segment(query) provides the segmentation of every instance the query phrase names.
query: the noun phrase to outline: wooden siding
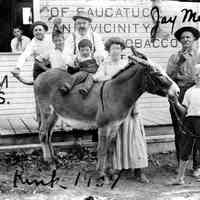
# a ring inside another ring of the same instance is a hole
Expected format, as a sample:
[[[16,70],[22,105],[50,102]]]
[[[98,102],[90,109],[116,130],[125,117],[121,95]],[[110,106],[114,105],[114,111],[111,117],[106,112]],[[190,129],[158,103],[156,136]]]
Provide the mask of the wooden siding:
[[[61,17],[66,27],[71,27],[70,31],[73,31],[73,22],[71,18],[75,12],[77,8],[83,8],[91,14],[93,15],[93,30],[96,26],[96,32],[100,32],[104,41],[111,36],[119,36],[123,38],[127,41],[133,41],[133,45],[138,46],[138,50],[144,53],[153,61],[161,66],[165,70],[169,57],[178,50],[179,46],[176,46],[177,43],[172,34],[167,40],[157,40],[156,43],[159,47],[154,46],[150,43],[150,31],[152,26],[152,22],[149,14],[151,7],[151,0],[105,0],[101,1],[97,0],[82,0],[78,1],[66,0],[34,0],[34,6],[39,6],[40,8],[34,8],[34,13],[37,18],[47,22],[50,27],[50,32],[51,34],[53,17],[57,16]],[[2,90],[5,94],[0,93],[0,118],[6,122],[2,124],[10,123],[8,119],[15,117],[18,120],[25,117],[28,119],[29,117],[33,118],[35,116],[34,109],[34,98],[32,86],[27,86],[23,85],[13,78],[10,72],[15,66],[18,55],[14,54],[0,54],[0,81],[2,81],[4,76],[8,75],[8,88],[6,88],[4,83]],[[143,117],[145,125],[162,125],[171,123],[169,112],[169,106],[166,98],[163,98],[145,93],[140,99],[139,101],[141,113]],[[169,2],[169,6],[165,7],[165,15],[173,15],[185,7],[186,3],[176,2],[176,7],[174,2]],[[32,69],[31,60],[26,63],[22,70],[24,78],[31,79],[32,75]],[[191,8],[194,10],[199,11],[199,5],[194,3],[187,3],[187,8]],[[176,24],[174,29],[176,29],[183,24]],[[102,9],[104,12],[104,16],[100,17]],[[5,103],[1,104],[2,101],[2,97],[5,98]],[[67,38],[68,34],[67,28],[65,32]],[[2,128],[5,126],[0,123],[0,127]],[[125,26],[124,30],[119,25]],[[107,16],[105,16],[105,12],[107,12]],[[114,12],[113,16],[109,16]],[[127,10],[128,15],[124,10]],[[144,26],[148,27],[146,30]]]
[[[17,59],[19,55],[15,54],[0,54],[0,74],[1,82],[6,75],[8,76],[8,88],[6,88],[6,83],[3,84],[2,91],[6,94],[0,94],[0,98],[1,97],[5,98],[5,103],[0,104],[0,119],[4,119],[5,123],[0,123],[0,127],[5,126],[1,124],[8,124],[9,119],[14,120],[20,120],[21,127],[22,121],[19,119],[26,117],[27,119],[35,117],[35,108],[33,91],[33,87],[24,85],[16,80],[11,74],[10,72],[15,66]],[[168,109],[168,103],[166,98],[162,98],[157,96],[148,94],[144,94],[140,100],[140,107],[142,115],[144,119],[144,124],[149,125],[170,124],[170,119]],[[30,59],[22,69],[22,76],[28,80],[32,80],[32,63]],[[20,124],[16,122],[15,124]]]

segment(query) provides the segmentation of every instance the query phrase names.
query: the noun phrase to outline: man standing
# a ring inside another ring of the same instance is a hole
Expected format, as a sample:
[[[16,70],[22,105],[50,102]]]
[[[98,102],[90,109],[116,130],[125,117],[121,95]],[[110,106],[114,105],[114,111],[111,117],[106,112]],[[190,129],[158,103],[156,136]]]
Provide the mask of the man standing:
[[[83,11],[78,11],[72,18],[74,22],[74,29],[75,31],[71,33],[65,41],[65,46],[63,52],[63,56],[66,60],[65,61],[66,64],[73,67],[75,62],[76,62],[77,58],[80,58],[78,45],[80,41],[84,39],[88,39],[92,44],[92,56],[96,61],[98,65],[103,61],[106,56],[106,53],[104,49],[104,44],[99,34],[93,32],[90,28],[92,20],[90,16],[85,12]],[[59,89],[63,92],[61,93],[67,93],[68,90],[67,85],[65,85]],[[98,136],[97,131],[94,131],[93,136],[93,141],[97,141],[98,140]]]
[[[95,33],[91,31],[90,27],[92,20],[89,15],[85,12],[83,11],[76,12],[78,13],[71,18],[74,20],[75,31],[70,34],[66,40],[64,49],[63,54],[66,59],[66,63],[73,67],[76,56],[79,56],[78,45],[78,44],[81,40],[86,39],[90,40],[92,43],[92,53],[98,64],[104,59],[106,55],[103,42],[99,34]]]
[[[194,81],[195,65],[199,63],[200,63],[200,56],[194,48],[194,42],[198,40],[200,36],[200,33],[196,28],[188,26],[186,26],[177,30],[174,35],[175,35],[176,39],[181,43],[182,47],[182,49],[175,54],[172,55],[169,59],[167,69],[167,73],[177,84],[180,88],[180,91],[179,102],[182,103],[185,92],[185,91],[193,85],[194,85]],[[176,116],[177,113],[173,105],[170,102],[170,112],[172,120],[172,122],[175,134],[175,138],[176,154],[178,162],[179,162],[180,158],[180,142],[182,131],[182,130]],[[198,165],[197,155],[197,151],[195,146],[193,152],[193,168],[194,170],[193,175],[195,176],[199,176],[200,174],[200,169]]]

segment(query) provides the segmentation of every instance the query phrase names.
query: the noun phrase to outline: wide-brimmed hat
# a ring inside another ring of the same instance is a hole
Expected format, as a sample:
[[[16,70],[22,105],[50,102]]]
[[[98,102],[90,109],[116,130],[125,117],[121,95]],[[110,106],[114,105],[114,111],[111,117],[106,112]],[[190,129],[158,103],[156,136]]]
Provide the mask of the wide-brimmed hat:
[[[184,27],[183,27],[177,30],[174,34],[177,40],[180,41],[181,39],[181,34],[186,31],[189,32],[191,32],[194,36],[196,41],[198,38],[199,40],[200,34],[199,30],[191,26],[186,26]]]
[[[90,22],[91,23],[92,22],[92,18],[89,16],[87,12],[83,11],[79,11],[71,18],[75,21],[79,18],[84,19]]]
[[[112,37],[108,39],[105,43],[105,50],[108,51],[109,51],[112,44],[119,44],[123,50],[124,48],[125,50],[126,46],[124,40],[119,37]]]
[[[44,22],[41,21],[37,21],[33,23],[32,28],[33,30],[36,26],[40,25],[44,27],[45,31],[48,31],[48,25]]]

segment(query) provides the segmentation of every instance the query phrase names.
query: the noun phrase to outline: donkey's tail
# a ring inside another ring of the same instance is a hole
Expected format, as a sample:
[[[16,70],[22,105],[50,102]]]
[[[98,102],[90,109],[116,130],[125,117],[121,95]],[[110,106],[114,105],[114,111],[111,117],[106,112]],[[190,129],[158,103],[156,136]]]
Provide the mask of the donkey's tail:
[[[26,85],[33,85],[34,83],[35,82],[31,81],[26,80],[19,75],[17,75],[12,72],[11,71],[12,74],[17,80]]]

